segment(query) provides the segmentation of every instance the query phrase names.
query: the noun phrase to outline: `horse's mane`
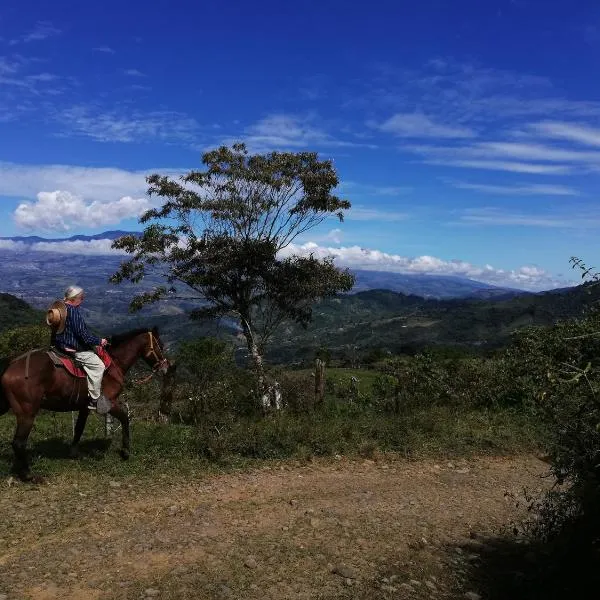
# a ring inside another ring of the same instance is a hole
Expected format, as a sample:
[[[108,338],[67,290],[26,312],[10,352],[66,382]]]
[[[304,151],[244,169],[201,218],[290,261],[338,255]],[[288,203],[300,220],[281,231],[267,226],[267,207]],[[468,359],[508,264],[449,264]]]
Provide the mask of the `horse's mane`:
[[[118,346],[142,334],[150,332],[154,333],[154,335],[158,336],[158,329],[156,326],[152,328],[139,328],[125,332],[115,334],[110,337],[110,342],[112,346]]]

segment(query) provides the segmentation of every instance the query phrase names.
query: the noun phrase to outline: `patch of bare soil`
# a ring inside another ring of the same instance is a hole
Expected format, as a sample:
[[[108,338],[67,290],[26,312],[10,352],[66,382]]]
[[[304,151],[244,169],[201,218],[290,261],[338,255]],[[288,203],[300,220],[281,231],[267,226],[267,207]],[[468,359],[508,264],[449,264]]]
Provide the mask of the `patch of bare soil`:
[[[521,496],[524,488],[539,494],[549,483],[546,465],[531,456],[506,458],[484,458],[454,463],[409,462],[393,457],[361,461],[318,461],[304,465],[273,465],[250,472],[210,476],[193,481],[162,475],[153,480],[124,480],[56,478],[42,487],[2,483],[0,490],[0,599],[52,600],[168,598],[177,599],[231,599],[434,598],[478,598],[481,594],[466,578],[470,564],[478,560],[476,544],[471,552],[463,548],[477,538],[493,535],[524,515],[524,506],[517,507],[512,496]]]

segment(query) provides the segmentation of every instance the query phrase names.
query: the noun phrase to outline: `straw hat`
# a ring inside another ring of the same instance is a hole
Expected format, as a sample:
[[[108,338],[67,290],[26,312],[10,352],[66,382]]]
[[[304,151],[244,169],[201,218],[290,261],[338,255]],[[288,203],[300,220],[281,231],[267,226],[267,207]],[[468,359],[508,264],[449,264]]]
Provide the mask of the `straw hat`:
[[[65,303],[61,300],[56,300],[46,312],[46,323],[53,329],[55,333],[59,334],[63,332],[66,324],[67,310]]]

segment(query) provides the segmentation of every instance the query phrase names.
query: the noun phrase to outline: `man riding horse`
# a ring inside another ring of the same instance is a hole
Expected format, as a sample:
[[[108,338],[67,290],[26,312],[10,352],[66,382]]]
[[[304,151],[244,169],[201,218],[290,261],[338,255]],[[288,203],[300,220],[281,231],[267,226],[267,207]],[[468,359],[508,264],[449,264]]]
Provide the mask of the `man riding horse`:
[[[63,303],[55,303],[54,307],[48,311],[48,324],[52,326],[51,344],[60,351],[72,356],[82,367],[87,375],[88,395],[88,409],[97,411],[99,400],[103,407],[110,408],[110,402],[102,393],[102,381],[105,368],[104,362],[93,349],[98,346],[103,347],[108,343],[106,339],[97,337],[90,332],[87,327],[80,309],[85,296],[83,288],[76,286],[70,286],[65,290]]]

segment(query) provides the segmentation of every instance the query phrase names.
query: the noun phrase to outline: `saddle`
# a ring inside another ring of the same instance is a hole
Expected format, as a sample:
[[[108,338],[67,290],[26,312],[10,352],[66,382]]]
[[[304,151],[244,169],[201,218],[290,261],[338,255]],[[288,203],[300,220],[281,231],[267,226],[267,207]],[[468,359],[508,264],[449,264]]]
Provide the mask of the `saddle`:
[[[72,355],[64,352],[53,346],[47,353],[56,368],[62,368],[66,369],[68,373],[77,378],[86,378],[86,373]],[[106,369],[108,369],[112,363],[112,360],[109,354],[102,348],[98,346],[96,352],[104,363]]]

